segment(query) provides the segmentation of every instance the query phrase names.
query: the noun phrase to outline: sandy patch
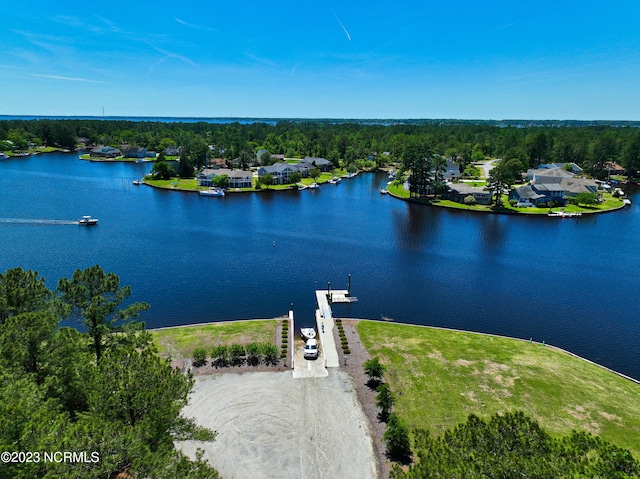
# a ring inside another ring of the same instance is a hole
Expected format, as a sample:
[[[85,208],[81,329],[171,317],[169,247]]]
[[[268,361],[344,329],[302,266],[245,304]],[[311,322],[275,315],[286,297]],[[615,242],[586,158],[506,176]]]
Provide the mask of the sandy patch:
[[[263,372],[223,375],[197,378],[189,405],[182,411],[185,416],[195,418],[197,422],[218,432],[216,441],[209,443],[186,441],[176,445],[193,458],[197,447],[205,450],[204,457],[227,479],[258,478],[377,478],[376,464],[368,422],[356,397],[353,383],[348,374],[331,369],[327,378],[294,379],[291,372]]]

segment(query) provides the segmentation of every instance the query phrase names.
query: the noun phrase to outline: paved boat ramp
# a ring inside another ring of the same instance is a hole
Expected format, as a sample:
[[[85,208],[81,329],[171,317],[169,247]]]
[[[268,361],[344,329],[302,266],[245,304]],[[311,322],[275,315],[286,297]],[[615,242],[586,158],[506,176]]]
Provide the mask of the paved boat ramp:
[[[292,358],[293,378],[325,377],[329,375],[327,368],[339,368],[339,357],[333,334],[335,323],[332,313],[331,303],[348,303],[358,301],[355,297],[351,296],[349,290],[330,290],[330,284],[327,290],[315,290],[317,307],[315,314],[317,337],[320,346],[318,359],[314,360],[308,360],[303,357],[304,342],[294,341],[293,346]],[[289,311],[290,330],[295,335],[299,334],[295,326],[293,311]]]

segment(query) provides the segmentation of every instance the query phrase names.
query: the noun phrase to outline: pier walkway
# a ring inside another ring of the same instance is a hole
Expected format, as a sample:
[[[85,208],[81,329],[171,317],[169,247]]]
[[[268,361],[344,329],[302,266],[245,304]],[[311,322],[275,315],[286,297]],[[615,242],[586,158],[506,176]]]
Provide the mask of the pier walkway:
[[[350,296],[348,290],[316,290],[316,297],[318,308],[316,311],[316,325],[321,346],[324,357],[325,368],[335,368],[339,367],[339,359],[337,349],[334,338],[333,331],[335,324],[332,314],[331,303],[337,303],[354,302],[358,299]]]

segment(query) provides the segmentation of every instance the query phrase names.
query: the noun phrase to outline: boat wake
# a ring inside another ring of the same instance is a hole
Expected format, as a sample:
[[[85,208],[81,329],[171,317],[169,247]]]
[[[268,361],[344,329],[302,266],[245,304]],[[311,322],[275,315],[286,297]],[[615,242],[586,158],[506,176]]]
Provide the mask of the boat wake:
[[[0,223],[13,224],[41,225],[76,225],[79,223],[77,221],[67,220],[43,219],[31,219],[9,218],[0,218]]]

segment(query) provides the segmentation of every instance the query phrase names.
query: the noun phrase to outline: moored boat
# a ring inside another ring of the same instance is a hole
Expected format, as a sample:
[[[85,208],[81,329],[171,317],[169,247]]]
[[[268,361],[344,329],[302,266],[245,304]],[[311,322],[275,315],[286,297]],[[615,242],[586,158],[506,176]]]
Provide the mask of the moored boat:
[[[205,190],[201,190],[200,189],[199,194],[203,196],[218,197],[224,197],[225,193],[223,189],[219,188],[210,188],[212,189]]]
[[[316,337],[316,332],[315,328],[302,328],[300,329],[301,335],[301,337],[306,340],[313,339]]]

